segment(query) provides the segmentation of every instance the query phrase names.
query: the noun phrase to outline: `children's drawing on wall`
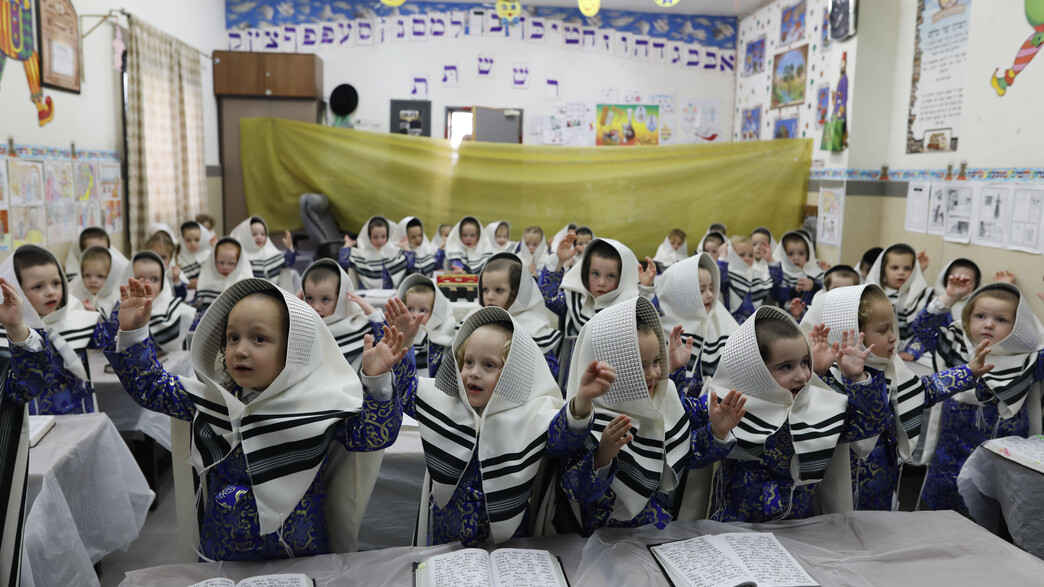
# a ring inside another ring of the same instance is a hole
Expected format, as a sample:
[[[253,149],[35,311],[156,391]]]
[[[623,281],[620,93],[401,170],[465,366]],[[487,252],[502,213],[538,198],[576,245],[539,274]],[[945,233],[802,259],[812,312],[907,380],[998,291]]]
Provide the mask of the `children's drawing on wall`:
[[[9,165],[10,199],[10,204],[22,206],[39,205],[43,203],[43,168],[41,163],[37,162],[10,160]]]
[[[991,84],[999,96],[1004,96],[1008,89],[1013,83],[1015,79],[1028,65],[1034,58],[1044,44],[1044,0],[1024,0],[1024,9],[1026,18],[1033,31],[1016,53],[1012,66],[1000,73],[1000,68],[996,69],[991,79]]]
[[[784,45],[803,40],[806,35],[806,0],[802,0],[790,6],[782,8],[782,12],[780,30],[780,45]]]
[[[945,186],[942,184],[932,184],[930,193],[928,223],[928,234],[938,235],[942,235],[946,226],[946,221]]]
[[[712,142],[718,138],[719,130],[719,118],[720,100],[705,98],[688,98],[683,101],[678,131],[678,143],[695,143]]]
[[[7,168],[7,163],[0,159],[0,251],[6,251],[10,250],[10,228],[8,214],[9,198],[9,192]]]
[[[76,187],[76,196],[78,200],[100,199],[100,191],[97,185],[97,164],[90,162],[78,162],[76,165],[76,173],[75,177]]]
[[[76,238],[76,210],[74,198],[74,187],[72,165],[69,161],[46,161],[44,165],[45,191],[47,224],[47,238],[50,243],[68,242]]]
[[[775,55],[772,87],[771,108],[777,108],[803,104],[805,100],[806,74],[808,45],[801,46]]]
[[[843,151],[848,145],[847,120],[848,85],[847,72],[847,51],[842,55],[840,75],[836,91],[833,96],[833,107],[830,120],[824,124],[821,142],[821,150],[836,152]]]
[[[823,10],[823,16],[821,22],[820,38],[821,46],[824,50],[830,47],[831,43],[830,32],[830,11],[828,7]]]
[[[816,103],[817,112],[816,119],[816,129],[824,127],[830,114],[830,89],[828,85],[822,85],[817,88],[816,95],[817,96]]]
[[[745,50],[744,75],[752,75],[762,73],[765,68],[766,38],[762,37],[747,44]]]
[[[760,140],[761,115],[762,110],[760,105],[756,107],[742,110],[741,140]]]
[[[503,26],[514,26],[519,25],[522,7],[520,2],[511,0],[497,0],[495,8],[497,16],[499,17]]]
[[[798,135],[798,122],[799,118],[796,114],[790,117],[776,119],[774,126],[773,139],[785,139],[796,138]]]
[[[7,59],[22,62],[30,92],[30,99],[37,108],[39,126],[44,126],[52,120],[54,115],[54,108],[51,97],[44,97],[41,80],[39,55],[35,48],[35,37],[36,30],[33,19],[32,3],[27,0],[0,0],[0,82]]]
[[[596,146],[654,146],[659,144],[659,107],[654,105],[617,105],[599,104],[597,110]]]

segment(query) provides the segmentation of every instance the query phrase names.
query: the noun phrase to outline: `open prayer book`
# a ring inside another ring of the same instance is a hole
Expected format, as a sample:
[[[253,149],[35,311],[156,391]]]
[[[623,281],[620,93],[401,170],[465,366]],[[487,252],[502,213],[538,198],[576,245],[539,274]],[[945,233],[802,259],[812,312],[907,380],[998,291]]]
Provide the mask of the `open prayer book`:
[[[818,585],[771,533],[755,533],[740,532],[708,536],[703,536],[648,547],[673,587],[818,587]]]
[[[1006,437],[989,440],[983,444],[984,448],[1015,462],[1044,474],[1044,435],[1036,435],[1027,438],[1017,437]]]
[[[228,578],[212,578],[194,584],[188,587],[314,587],[315,582],[304,574],[275,574],[251,577],[238,582]]]
[[[416,564],[414,570],[416,587],[569,587],[559,560],[546,550],[517,549],[505,548],[489,553],[480,549],[465,549],[446,554],[434,556],[422,563]]]

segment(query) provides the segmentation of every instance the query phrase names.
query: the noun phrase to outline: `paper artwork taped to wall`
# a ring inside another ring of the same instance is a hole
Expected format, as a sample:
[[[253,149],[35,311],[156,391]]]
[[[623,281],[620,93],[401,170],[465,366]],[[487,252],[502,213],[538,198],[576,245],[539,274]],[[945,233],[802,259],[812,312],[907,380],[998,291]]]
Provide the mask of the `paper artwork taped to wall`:
[[[756,107],[742,110],[742,122],[740,139],[744,141],[755,140],[760,140],[761,128],[761,121],[762,109],[760,105]]]
[[[785,139],[798,138],[798,122],[799,118],[796,114],[791,117],[776,119],[773,132],[773,139]]]
[[[804,40],[806,35],[806,0],[802,0],[792,5],[782,9],[780,29],[780,45],[786,45]]]
[[[47,228],[47,240],[52,244],[72,241],[76,236],[76,220],[75,189],[72,163],[67,161],[45,161],[44,167]]]
[[[11,243],[10,227],[8,215],[8,209],[10,198],[9,193],[7,162],[0,159],[0,251],[10,251]]]
[[[596,146],[654,146],[659,144],[659,107],[654,105],[601,104],[597,106]]]
[[[744,70],[744,75],[747,76],[762,73],[765,69],[766,40],[765,36],[758,39],[747,44],[745,49]]]
[[[804,104],[805,98],[808,44],[776,54],[774,62],[771,102],[771,107],[776,108]]]

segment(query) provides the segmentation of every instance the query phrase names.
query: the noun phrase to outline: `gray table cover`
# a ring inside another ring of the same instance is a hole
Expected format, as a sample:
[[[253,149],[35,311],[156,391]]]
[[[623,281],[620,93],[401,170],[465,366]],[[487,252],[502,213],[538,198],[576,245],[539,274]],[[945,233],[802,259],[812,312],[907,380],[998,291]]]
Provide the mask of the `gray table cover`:
[[[958,488],[973,518],[987,529],[996,533],[1002,515],[1014,542],[1027,551],[1039,557],[1044,557],[1044,475],[1005,458],[979,446],[972,454],[964,465],[958,478]]]

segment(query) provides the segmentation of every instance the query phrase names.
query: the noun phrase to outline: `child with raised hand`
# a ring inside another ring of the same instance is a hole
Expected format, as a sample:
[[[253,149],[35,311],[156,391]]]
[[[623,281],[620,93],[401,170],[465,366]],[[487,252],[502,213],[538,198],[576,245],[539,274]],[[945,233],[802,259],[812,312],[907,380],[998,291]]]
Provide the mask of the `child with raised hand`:
[[[171,237],[167,228],[158,231],[146,241],[143,250],[151,251],[161,258],[165,268],[164,274],[171,283],[174,296],[182,299],[186,299],[188,281],[181,272],[175,261],[178,253],[178,247]]]
[[[818,514],[852,510],[851,474],[848,442],[879,436],[887,427],[882,408],[887,401],[887,390],[883,375],[863,370],[865,359],[873,350],[856,348],[856,337],[850,333],[826,360],[815,360],[811,347],[795,321],[784,310],[764,305],[729,337],[718,370],[706,386],[712,391],[741,390],[747,399],[746,415],[733,432],[739,441],[733,452],[719,464],[711,507],[713,520],[758,522],[807,517]],[[815,374],[821,364],[837,364],[844,394],[836,392]],[[816,497],[822,505],[815,508]]]
[[[315,261],[305,272],[302,279],[303,299],[320,317],[332,334],[340,352],[355,371],[360,369],[364,345],[364,338],[368,336],[376,337],[378,333],[383,332],[385,318],[383,312],[375,309],[362,298],[358,297],[352,290],[350,279],[336,261],[328,258]]]
[[[291,235],[288,229],[283,237],[285,251],[280,251],[270,240],[266,221],[259,216],[252,216],[243,221],[232,230],[230,234],[242,247],[242,253],[249,263],[254,277],[266,279],[289,291],[294,291],[298,289],[292,286],[293,276],[291,272],[297,255],[294,249]]]
[[[80,278],[70,284],[70,295],[82,301],[84,309],[99,311],[106,320],[109,312],[119,300],[119,284],[128,262],[122,255],[113,255],[107,247],[91,246],[81,254]]]
[[[683,336],[692,343],[689,356],[685,357],[685,382],[678,387],[684,396],[699,397],[704,379],[712,376],[716,370],[728,336],[738,328],[738,323],[719,301],[721,290],[718,264],[706,253],[700,253],[673,265],[664,272],[656,285],[658,303],[663,316],[661,320],[665,332],[673,339],[675,329],[678,337]]]
[[[942,404],[937,439],[921,496],[922,501],[929,509],[953,509],[967,514],[968,510],[957,490],[956,478],[966,459],[977,446],[989,439],[1007,436],[1027,436],[1041,433],[1041,381],[1044,377],[1044,327],[1032,312],[1022,292],[1015,286],[1004,283],[988,284],[971,294],[960,316],[949,324],[945,323],[948,309],[970,291],[971,280],[965,276],[951,274],[946,293],[921,312],[913,324],[918,338],[933,355],[936,371],[972,362],[984,343],[990,350],[990,361],[996,368],[977,379],[975,390],[954,395]]]
[[[773,256],[781,261],[782,281],[775,283],[774,298],[780,306],[787,307],[793,299],[800,299],[802,307],[807,307],[811,302],[816,292],[822,289],[823,272],[815,256],[814,245],[803,231],[790,231],[784,234]]]
[[[182,378],[168,374],[158,362],[147,329],[154,293],[151,284],[133,280],[121,288],[120,334],[105,353],[128,393],[143,407],[192,423],[191,464],[204,482],[199,553],[204,560],[262,560],[323,554],[330,551],[329,529],[343,521],[326,519],[325,504],[339,496],[326,494],[324,479],[336,472],[327,466],[327,452],[338,444],[351,451],[371,451],[387,447],[395,440],[401,420],[401,407],[387,371],[406,353],[401,347],[402,336],[390,327],[376,347],[368,336],[362,363],[362,381],[346,362],[318,315],[306,304],[266,280],[251,278],[235,283],[219,296],[198,326],[191,348],[196,377]]]
[[[109,249],[113,256],[119,256],[126,260],[120,252],[112,247],[108,233],[101,227],[94,226],[87,227],[80,231],[77,241],[69,246],[64,267],[64,271],[67,279],[70,284],[74,283],[78,277],[81,267],[81,253],[91,246],[98,246]]]
[[[595,422],[582,451],[567,461],[560,485],[568,502],[558,505],[572,516],[572,528],[559,524],[558,531],[575,531],[587,536],[600,527],[635,527],[651,523],[662,529],[672,518],[671,492],[677,489],[683,474],[689,469],[704,467],[724,457],[736,442],[730,432],[744,414],[744,399],[736,390],[725,393],[720,402],[714,392],[699,398],[681,396],[672,379],[684,376],[684,365],[689,352],[669,353],[655,306],[643,298],[632,298],[598,314],[581,331],[572,359],[567,397],[575,397],[592,376],[592,366],[606,364],[617,375],[604,396],[594,399]]]
[[[195,304],[197,311],[197,321],[218,296],[227,288],[237,282],[252,276],[250,264],[243,252],[240,243],[233,237],[223,237],[215,245],[213,254],[205,261],[198,277]]]
[[[409,216],[404,218],[394,227],[391,242],[400,244],[407,259],[407,263],[411,273],[417,273],[431,278],[436,268],[441,268],[444,260],[444,250],[430,242],[424,231],[424,226],[419,218]]]
[[[548,258],[548,248],[542,228],[538,226],[528,226],[523,233],[523,238],[514,251],[522,261],[523,265],[532,276],[537,277],[540,271],[546,263]]]
[[[407,257],[401,246],[410,242],[393,242],[391,238],[391,224],[384,216],[373,216],[363,226],[354,246],[346,246],[341,249],[339,256],[340,263],[359,285],[359,289],[395,289],[410,268]]]
[[[481,223],[475,218],[471,216],[465,216],[453,227],[446,241],[445,270],[457,274],[478,274],[493,253],[489,240],[483,232]]]
[[[181,272],[188,281],[188,289],[196,290],[199,275],[206,260],[212,252],[212,247],[209,239],[204,239],[203,228],[198,222],[190,220],[181,224],[180,228],[182,244],[177,257],[177,263],[181,268]]]
[[[0,316],[0,356],[10,356],[10,375],[4,392],[9,401],[19,404],[29,404],[30,415],[90,413],[96,411],[94,392],[87,364],[86,348],[102,348],[115,336],[114,323],[101,320],[98,312],[85,310],[80,301],[69,295],[69,288],[57,259],[47,250],[34,245],[22,245],[0,264],[0,284],[3,294]]]
[[[813,349],[844,343],[844,335],[859,330],[861,342],[873,350],[866,358],[866,366],[882,373],[888,388],[888,403],[883,406],[888,425],[885,431],[873,441],[860,441],[873,449],[861,460],[853,450],[851,460],[856,510],[895,510],[898,506],[898,488],[903,464],[912,461],[920,439],[922,419],[928,415],[927,409],[954,394],[975,389],[976,380],[993,367],[985,364],[985,357],[989,352],[985,343],[980,344],[974,356],[967,364],[925,377],[916,377],[897,354],[898,335],[894,312],[886,295],[877,285],[861,285],[834,289],[818,298],[801,324],[802,330],[811,333]],[[831,372],[822,375],[830,383],[842,380],[835,367]]]
[[[504,252],[512,252],[518,247],[519,242],[510,240],[510,223],[506,221],[496,221],[486,226],[484,233],[490,240],[490,249],[493,254]]]
[[[433,377],[437,372],[456,334],[456,322],[449,300],[436,286],[435,282],[430,278],[415,274],[406,277],[400,285],[396,297],[389,300],[385,307],[386,319],[404,332],[407,328],[404,316],[417,320],[422,327],[415,336],[409,335],[406,341],[412,345],[417,369],[426,370],[426,374]]]
[[[768,300],[775,284],[782,283],[782,270],[774,258],[771,250],[764,244],[754,244],[752,240],[741,235],[736,235],[731,245],[723,243],[720,248],[716,249],[719,256],[708,252],[711,258],[717,259],[721,281],[722,303],[740,325]],[[762,271],[754,264],[756,252],[760,252],[762,260],[767,263],[768,271]]]
[[[777,245],[772,233],[767,227],[756,227],[750,236],[751,241],[754,247],[754,267],[765,274],[769,273],[769,263],[763,256],[764,247],[768,247],[768,251],[774,251]]]
[[[162,351],[169,352],[186,348],[186,340],[196,317],[196,310],[173,293],[170,280],[166,274],[167,266],[157,254],[151,251],[143,251],[134,255],[121,276],[120,283],[126,283],[132,279],[152,285],[153,296],[148,324],[150,338]],[[121,307],[121,302],[117,300],[111,312],[112,320],[117,320]]]
[[[678,228],[671,230],[665,238],[664,242],[660,244],[653,259],[660,267],[666,268],[689,257],[686,235],[684,231]]]
[[[457,333],[450,353],[433,379],[417,378],[411,351],[395,368],[396,386],[402,396],[404,412],[417,418],[425,450],[427,503],[422,503],[417,535],[421,544],[461,543],[467,547],[488,541],[498,543],[532,534],[534,481],[545,457],[565,457],[581,449],[592,424],[592,399],[604,393],[615,376],[610,368],[597,364],[590,367],[592,375],[567,405],[535,342],[503,308],[490,306],[469,314]],[[414,319],[410,328],[416,331],[421,319]]]
[[[921,259],[927,265],[927,258],[922,251],[919,255],[908,244],[898,243],[887,248],[878,257],[867,274],[865,283],[879,285],[888,296],[896,315],[899,328],[899,340],[900,358],[909,361],[916,359],[914,353],[924,352],[911,324],[918,314],[927,304],[932,291],[923,277]]]

